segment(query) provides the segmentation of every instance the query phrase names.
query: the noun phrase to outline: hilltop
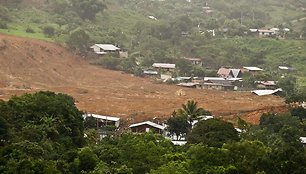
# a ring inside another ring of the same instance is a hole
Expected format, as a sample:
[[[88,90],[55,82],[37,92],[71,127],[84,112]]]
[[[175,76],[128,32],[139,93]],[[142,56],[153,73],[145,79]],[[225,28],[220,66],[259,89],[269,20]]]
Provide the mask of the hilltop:
[[[284,102],[280,97],[272,96],[259,97],[248,92],[236,92],[214,91],[187,89],[183,89],[186,95],[179,96],[175,93],[182,88],[172,85],[156,84],[148,79],[136,77],[117,71],[108,70],[91,65],[81,57],[71,53],[67,49],[49,42],[4,35],[0,35],[1,50],[0,63],[2,67],[0,71],[1,81],[1,99],[8,99],[13,95],[20,95],[24,93],[30,93],[42,90],[48,90],[65,93],[73,96],[76,100],[77,106],[84,111],[110,115],[115,115],[124,118],[129,118],[137,121],[155,117],[164,118],[169,116],[174,109],[180,108],[183,103],[190,99],[198,101],[200,106],[208,110],[213,112],[213,114],[227,118],[237,115],[243,116],[250,121],[256,123],[261,113],[273,110],[278,111],[282,111],[286,110]]]

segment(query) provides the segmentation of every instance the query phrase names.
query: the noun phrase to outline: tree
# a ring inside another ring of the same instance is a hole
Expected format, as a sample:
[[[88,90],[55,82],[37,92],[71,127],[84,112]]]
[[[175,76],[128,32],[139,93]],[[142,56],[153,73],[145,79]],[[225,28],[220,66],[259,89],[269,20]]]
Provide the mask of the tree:
[[[1,116],[0,117],[0,146],[5,145],[9,138],[9,131],[8,133],[9,126],[6,120]]]
[[[138,173],[140,174],[148,172],[152,169],[155,169],[165,163],[164,155],[168,153],[172,150],[172,146],[170,141],[165,140],[165,138],[161,136],[155,135],[151,133],[139,135],[127,134],[123,134],[120,138],[117,146],[119,149],[119,160],[124,162],[120,164],[126,165],[129,168],[133,168],[133,173]]]
[[[191,145],[187,152],[187,156],[189,157],[190,170],[194,173],[214,173],[219,174],[217,173],[228,174],[234,174],[238,173],[237,169],[233,166],[231,164],[230,158],[228,154],[228,150],[222,149],[221,148],[209,147],[206,145],[200,144],[196,144],[198,145]]]
[[[190,124],[188,123],[187,118],[183,116],[178,116],[174,111],[174,114],[172,114],[172,118],[171,116],[167,121],[167,125],[168,125],[167,129],[171,134],[175,134],[177,140],[181,139],[181,137],[187,134],[190,128]]]
[[[82,114],[75,106],[73,98],[64,94],[54,94],[56,93],[46,91],[33,94],[26,94],[19,97],[15,96],[6,102],[0,102],[0,110],[1,114],[0,121],[1,130],[0,128],[1,144],[2,146],[0,152],[0,173],[59,173],[58,169],[67,173],[69,164],[68,159],[74,159],[74,157],[70,155],[66,162],[65,158],[67,151],[74,150],[84,145],[83,121]]]
[[[188,135],[187,139],[188,143],[194,144],[199,143],[203,143],[213,147],[221,147],[224,143],[233,141],[237,141],[239,140],[238,133],[235,129],[232,124],[222,120],[216,119],[209,119],[207,120],[203,120],[198,122],[191,131]]]
[[[150,174],[191,174],[190,170],[189,169],[188,163],[179,161],[172,161],[168,163],[161,166],[155,170],[151,170]]]
[[[277,85],[284,91],[285,95],[285,96],[289,96],[293,95],[296,89],[296,78],[291,76],[290,76],[283,78],[279,79],[278,83]]]
[[[97,13],[100,12],[104,11],[107,7],[104,3],[99,0],[72,0],[72,4],[74,9],[79,16],[83,19],[94,20],[96,16]]]
[[[79,160],[79,167],[78,165],[79,171],[83,171],[87,172],[93,170],[96,166],[98,161],[98,157],[94,153],[89,147],[84,147],[86,148],[82,148],[78,155],[78,158],[75,160]]]
[[[182,108],[177,110],[177,115],[186,117],[187,118],[190,125],[191,127],[193,122],[193,121],[198,119],[199,116],[206,115],[211,115],[211,113],[210,112],[205,110],[202,108],[198,108],[198,103],[192,100],[188,100],[186,104],[182,104]]]
[[[228,155],[230,159],[232,165],[236,166],[237,170],[241,173],[253,173],[262,172],[264,169],[262,164],[264,164],[268,158],[268,154],[270,153],[271,149],[263,144],[262,142],[258,141],[249,141],[243,140],[243,141],[226,144],[221,148],[224,149],[228,150]]]
[[[83,30],[82,29],[78,29],[74,31],[69,35],[67,42],[67,43],[70,48],[71,49],[79,53],[84,53],[88,50],[90,38],[88,34]]]
[[[50,25],[46,25],[48,26],[43,27],[43,33],[49,37],[50,37],[54,36],[55,32],[55,28],[52,26]]]
[[[263,135],[262,141],[268,145],[272,150],[268,157],[270,165],[265,166],[266,173],[305,173],[306,170],[305,165],[305,150],[299,138],[302,136],[302,129],[300,121],[297,118],[290,115],[278,115],[271,113],[267,114],[263,114],[260,120],[260,126],[262,130]]]
[[[285,97],[286,101],[285,99],[285,102],[290,104],[291,103],[297,103],[301,104],[302,102],[306,101],[306,90],[304,89],[295,89],[292,93],[292,94]]]
[[[302,107],[299,107],[291,109],[290,113],[291,113],[292,116],[296,116],[297,117],[301,120],[305,120],[306,118],[306,109]]]
[[[179,68],[179,72],[182,76],[186,76],[191,75],[190,73],[192,70],[192,63],[189,61],[185,59],[178,59],[177,61],[176,59],[175,65],[176,63],[178,70]]]

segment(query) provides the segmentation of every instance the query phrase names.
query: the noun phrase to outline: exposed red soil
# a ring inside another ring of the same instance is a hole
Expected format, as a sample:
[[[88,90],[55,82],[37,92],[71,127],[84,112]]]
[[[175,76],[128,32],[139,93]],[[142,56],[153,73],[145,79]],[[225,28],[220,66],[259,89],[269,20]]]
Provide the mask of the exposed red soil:
[[[67,93],[75,98],[78,108],[84,111],[116,116],[127,118],[133,122],[154,118],[152,117],[166,118],[171,114],[173,110],[180,108],[183,103],[192,99],[198,102],[199,106],[211,111],[218,116],[238,115],[250,122],[256,123],[262,113],[278,107],[280,111],[286,110],[285,104],[282,98],[275,96],[257,96],[248,92],[228,92],[222,91],[190,89],[178,87],[174,85],[156,84],[150,79],[137,77],[117,71],[113,71],[104,69],[91,65],[83,58],[73,54],[64,48],[49,42],[5,35],[0,35],[0,98],[7,100],[13,95],[20,95],[24,93],[30,93],[42,90],[49,90],[57,92]],[[186,95],[177,96],[177,91],[182,89]]]

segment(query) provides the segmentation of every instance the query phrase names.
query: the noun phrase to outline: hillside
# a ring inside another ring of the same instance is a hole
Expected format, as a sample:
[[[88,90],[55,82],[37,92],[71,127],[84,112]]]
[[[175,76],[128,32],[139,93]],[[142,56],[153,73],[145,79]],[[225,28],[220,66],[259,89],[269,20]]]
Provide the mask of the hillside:
[[[1,45],[0,54],[0,64],[2,68],[0,69],[1,89],[1,99],[7,99],[11,96],[43,90],[49,90],[66,93],[71,95],[76,99],[77,105],[83,111],[119,116],[123,118],[132,118],[133,121],[142,120],[155,117],[167,117],[171,114],[173,110],[178,108],[189,99],[193,99],[199,102],[200,106],[211,111],[218,116],[224,116],[245,115],[248,120],[254,122],[258,121],[258,113],[267,112],[272,110],[281,111],[285,111],[283,99],[275,96],[271,96],[259,97],[248,92],[233,92],[211,91],[180,88],[173,85],[155,84],[148,79],[135,77],[118,71],[111,71],[90,65],[82,58],[71,53],[64,48],[48,42],[37,40],[28,39],[5,35],[0,35],[0,41]],[[176,92],[182,89],[186,95],[178,96]],[[255,113],[255,117],[252,117],[252,113]]]
[[[278,0],[257,1],[239,0],[223,1],[225,0],[208,1],[194,0],[189,3],[185,0],[147,1],[130,0],[100,1],[59,0],[55,1],[33,0],[23,0],[21,1],[0,1],[0,33],[40,39],[57,43],[68,47],[74,52],[86,55],[90,51],[89,47],[95,43],[112,43],[128,50],[131,59],[136,59],[141,62],[170,62],[182,57],[198,57],[206,61],[206,68],[218,68],[222,66],[239,67],[243,65],[254,66],[260,66],[266,69],[272,70],[280,64],[292,66],[298,70],[298,76],[302,85],[306,85],[305,52],[306,20],[300,20],[305,18],[306,1],[285,0],[280,4]],[[290,33],[282,33],[281,39],[275,37],[269,38],[260,38],[244,34],[250,28],[272,28],[270,27],[289,28]],[[82,38],[73,37],[80,31],[84,33]],[[215,30],[216,35],[214,38],[207,30]],[[140,68],[150,65],[143,63]],[[207,14],[207,10],[212,10],[211,14]],[[150,19],[149,16],[156,18]]]

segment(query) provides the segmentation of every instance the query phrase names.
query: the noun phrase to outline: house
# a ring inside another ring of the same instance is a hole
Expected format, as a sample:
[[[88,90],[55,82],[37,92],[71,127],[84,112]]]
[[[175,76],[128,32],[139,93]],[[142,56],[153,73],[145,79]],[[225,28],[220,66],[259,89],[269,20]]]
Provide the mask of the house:
[[[263,71],[263,69],[256,67],[248,67],[244,66],[241,70],[242,73],[246,72],[255,73],[262,71]]]
[[[234,76],[233,75],[231,70],[230,69],[221,67],[218,71],[217,74],[219,77],[226,78]]]
[[[120,50],[121,49],[111,44],[96,44],[92,46],[91,45],[90,49],[91,47],[96,54],[101,54],[103,55],[109,53],[119,53]]]
[[[204,77],[204,83],[202,85],[202,89],[206,89],[221,90],[232,90],[236,87],[231,83],[233,82],[242,79],[240,78],[231,78],[227,79],[220,77]]]
[[[146,122],[142,122],[130,125],[129,128],[130,128],[132,132],[139,133],[147,132],[152,131],[155,133],[163,134],[165,127],[161,125],[154,123],[150,121],[144,121]]]
[[[160,79],[164,81],[165,82],[170,79],[172,79],[172,75],[170,74],[162,74],[161,72],[160,77]]]
[[[160,78],[163,80],[167,80],[172,78],[172,72],[174,72],[176,64],[175,66],[175,64],[163,63],[155,63],[151,66],[154,67],[156,69],[157,69],[161,76]]]
[[[237,78],[241,76],[241,70],[239,69],[230,69],[222,67],[218,70],[217,74],[219,77],[226,78]]]
[[[95,114],[84,114],[83,116],[84,118],[88,117],[92,117],[96,119],[97,121],[97,128],[103,127],[109,125],[114,125],[117,129],[120,125],[120,118],[111,116],[106,116]]]
[[[211,80],[207,81],[207,82],[203,84],[204,89],[210,89],[225,90],[232,90],[234,89],[234,85],[232,85],[232,82],[228,80]]]
[[[117,54],[122,58],[127,58],[128,56],[128,51],[124,49],[122,49],[118,47],[111,44],[96,44],[90,47],[91,48],[92,48],[95,53],[99,55],[103,55],[110,54],[110,53]]]
[[[186,57],[183,59],[189,60],[193,65],[202,66],[203,66],[203,63],[201,59],[199,58],[186,58]]]
[[[150,70],[144,70],[143,73],[145,76],[157,76],[158,75],[158,71]]]
[[[274,30],[262,29],[258,29],[258,35],[261,36],[271,36],[276,35],[277,32]]]
[[[155,63],[151,66],[158,69],[168,70],[166,71],[174,70],[176,65],[175,64],[163,63]]]
[[[272,81],[255,81],[256,85],[257,83],[257,88],[264,89],[275,89],[276,87],[276,83],[278,82]]]

